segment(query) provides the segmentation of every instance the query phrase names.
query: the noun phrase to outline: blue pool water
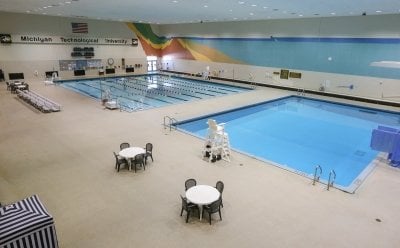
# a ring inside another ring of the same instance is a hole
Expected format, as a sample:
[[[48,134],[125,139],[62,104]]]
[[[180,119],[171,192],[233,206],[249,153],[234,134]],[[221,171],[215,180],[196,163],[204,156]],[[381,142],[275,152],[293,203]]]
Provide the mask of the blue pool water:
[[[177,77],[170,77],[163,75],[155,74],[153,75],[146,75],[126,77],[115,77],[77,80],[59,81],[58,83],[64,87],[85,95],[98,99],[102,99],[105,95],[110,99],[116,100],[122,109],[128,111],[134,111],[160,107],[168,105],[220,96],[238,93],[250,90],[249,88],[239,87],[198,80],[185,79]]]
[[[292,96],[290,97],[276,100],[189,120],[178,123],[178,128],[204,138],[208,127],[206,122],[208,118],[215,119],[219,123],[225,123],[225,129],[229,136],[231,147],[236,150],[256,157],[262,160],[274,162],[281,167],[305,176],[312,178],[316,165],[321,165],[323,172],[321,178],[323,182],[327,183],[330,170],[334,170],[337,174],[334,186],[348,192],[354,192],[372,168],[372,162],[379,152],[370,149],[371,131],[379,125],[400,128],[400,113],[384,112],[376,110]]]

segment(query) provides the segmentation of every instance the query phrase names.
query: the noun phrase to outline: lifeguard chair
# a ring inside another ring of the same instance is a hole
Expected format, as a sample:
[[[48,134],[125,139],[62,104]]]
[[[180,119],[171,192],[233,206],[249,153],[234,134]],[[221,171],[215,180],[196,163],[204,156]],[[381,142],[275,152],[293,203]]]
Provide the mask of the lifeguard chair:
[[[216,124],[216,121],[212,119],[208,119],[207,123],[209,127],[208,126],[208,131],[206,140],[203,151],[203,156],[207,158],[209,162],[214,162],[219,159],[223,159],[224,160],[230,162],[230,147],[228,134],[225,131],[224,127],[225,123]]]

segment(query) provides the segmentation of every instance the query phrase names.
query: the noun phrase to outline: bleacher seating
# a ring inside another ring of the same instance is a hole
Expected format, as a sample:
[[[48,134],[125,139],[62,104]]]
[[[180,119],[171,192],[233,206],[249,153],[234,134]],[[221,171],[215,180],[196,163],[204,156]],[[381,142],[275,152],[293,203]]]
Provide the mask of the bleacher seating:
[[[55,112],[61,111],[61,105],[58,104],[51,100],[32,91],[24,90],[17,90],[17,95],[26,102],[30,104],[41,111],[42,112],[46,113]]]

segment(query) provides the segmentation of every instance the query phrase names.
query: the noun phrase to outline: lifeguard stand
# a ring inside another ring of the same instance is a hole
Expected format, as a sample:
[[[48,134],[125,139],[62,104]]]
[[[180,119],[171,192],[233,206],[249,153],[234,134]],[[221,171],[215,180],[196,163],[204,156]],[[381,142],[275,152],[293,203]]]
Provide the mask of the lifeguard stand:
[[[222,159],[226,161],[230,162],[230,147],[228,134],[224,131],[224,123],[217,124],[215,120],[209,119],[207,123],[209,127],[206,141],[204,145],[203,152],[203,156],[208,158],[209,162],[214,162],[219,159]]]

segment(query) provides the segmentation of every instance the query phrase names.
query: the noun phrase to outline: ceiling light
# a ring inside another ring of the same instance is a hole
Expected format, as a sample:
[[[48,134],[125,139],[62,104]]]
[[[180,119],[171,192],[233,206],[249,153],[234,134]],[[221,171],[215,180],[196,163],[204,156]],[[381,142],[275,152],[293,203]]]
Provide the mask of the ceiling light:
[[[240,1],[239,0],[238,4],[244,4],[246,2]]]
[[[374,12],[378,13],[381,13],[383,11],[380,10],[378,10]]]
[[[254,7],[258,6],[255,4],[250,5],[253,7]]]
[[[248,13],[252,16],[255,14],[253,13]]]
[[[232,12],[234,10],[230,9],[229,12]]]
[[[47,9],[47,6],[44,6],[43,9]]]
[[[204,8],[208,8],[208,5],[204,5]]]
[[[303,17],[303,15],[301,14],[298,15],[299,17]]]
[[[30,13],[32,11],[27,10],[26,13]]]
[[[171,1],[174,3],[178,3],[178,1],[176,0]]]
[[[336,13],[332,12],[333,13],[329,13],[332,15],[336,15]]]
[[[266,9],[269,7],[265,6],[262,8]]]

